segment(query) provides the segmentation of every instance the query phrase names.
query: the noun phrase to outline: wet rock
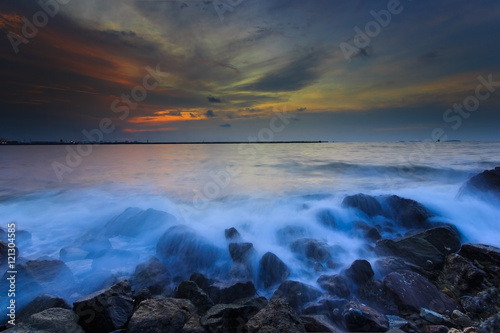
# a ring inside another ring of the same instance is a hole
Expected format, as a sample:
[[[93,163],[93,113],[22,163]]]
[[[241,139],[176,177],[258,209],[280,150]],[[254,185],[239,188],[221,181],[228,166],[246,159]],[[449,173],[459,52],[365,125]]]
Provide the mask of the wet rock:
[[[442,324],[445,320],[444,316],[434,311],[425,308],[421,308],[420,311],[420,317],[433,324],[438,325]]]
[[[409,322],[405,319],[395,315],[386,315],[386,317],[388,320],[390,329],[395,329],[395,328],[399,329],[405,327],[408,323]]]
[[[201,319],[200,324],[210,332],[238,333],[247,331],[246,323],[253,316],[266,306],[268,302],[264,297],[260,297],[256,298],[251,298],[243,299],[231,304],[218,304],[209,309],[209,310]]]
[[[385,276],[390,273],[400,270],[410,270],[422,274],[423,270],[422,268],[416,265],[407,262],[400,258],[390,256],[388,257],[381,258],[375,261],[374,266],[374,270],[378,272],[381,276]]]
[[[342,331],[324,315],[304,315],[299,318],[305,326],[305,332],[316,332],[314,333],[320,332],[324,333],[329,332],[340,332]]]
[[[382,238],[381,234],[377,228],[371,226],[364,222],[360,221],[353,222],[353,226],[355,233],[358,236],[366,240],[368,240],[374,242]]]
[[[386,292],[382,280],[372,279],[359,286],[356,292],[357,300],[383,313],[399,314],[399,312],[394,298],[391,294]]]
[[[154,299],[149,299],[141,302],[132,316],[128,325],[128,333],[150,332],[165,333],[204,333],[205,331],[201,326],[199,322],[201,318],[197,315],[195,306],[188,300],[184,299],[164,298],[158,298]]]
[[[79,317],[79,324],[87,331],[99,333],[100,332],[108,332],[123,328],[132,314],[134,306],[134,302],[132,298],[132,294],[131,287],[128,281],[122,281],[109,288],[97,291],[78,300],[73,305],[73,310]]]
[[[457,310],[454,310],[451,315],[451,319],[452,319],[454,323],[458,324],[459,326],[466,327],[474,325],[470,317],[462,312]]]
[[[374,309],[369,307],[365,305],[359,304],[355,302],[350,302],[346,307],[346,309],[343,314],[346,326],[351,332],[386,332],[389,328],[389,323],[386,317]]]
[[[61,308],[50,308],[32,315],[22,323],[4,332],[15,333],[41,332],[48,333],[84,333],[82,327],[78,325],[78,317],[72,310]]]
[[[206,276],[200,273],[196,272],[193,272],[190,277],[190,281],[192,281],[196,283],[205,293],[208,293],[209,288],[215,281],[206,277]]]
[[[342,298],[350,296],[349,281],[346,277],[336,274],[338,275],[321,275],[317,280],[317,282],[322,289],[326,290],[329,294],[337,296]]]
[[[496,282],[500,282],[500,248],[488,245],[478,244],[464,244],[461,248],[458,254],[466,258],[472,262],[477,262],[484,267],[484,269]]]
[[[443,325],[429,325],[425,327],[424,333],[448,333],[449,329],[449,328]]]
[[[301,313],[305,315],[324,315],[334,323],[340,323],[342,320],[342,315],[345,307],[348,303],[347,299],[329,298],[325,298],[318,301],[312,302],[307,305],[302,309]]]
[[[25,321],[32,315],[43,311],[52,308],[72,309],[65,300],[61,298],[46,294],[37,297],[29,303],[17,314],[16,322],[21,322]]]
[[[500,313],[498,313],[485,320],[480,326],[480,331],[478,332],[485,333],[496,333],[500,332]]]
[[[320,261],[325,261],[329,259],[331,255],[331,247],[325,242],[310,238],[301,238],[294,241],[290,244],[291,251],[304,257],[311,260]]]
[[[483,172],[472,177],[463,185],[459,191],[459,196],[462,196],[466,194],[473,195],[484,194],[488,197],[499,200],[500,198],[500,167],[496,167],[495,169],[482,171]]]
[[[198,315],[204,315],[214,304],[212,300],[195,282],[191,281],[184,281],[179,284],[175,290],[175,298],[179,298],[186,299],[190,300],[192,304],[196,307]]]
[[[282,283],[276,291],[272,294],[271,300],[280,298],[285,300],[292,308],[298,311],[306,304],[316,299],[323,295],[321,291],[309,285],[296,281],[287,280]]]
[[[228,304],[240,299],[254,296],[256,294],[256,290],[254,284],[250,281],[245,282],[237,282],[233,283],[219,282],[212,284],[208,289],[208,294],[215,304],[222,303]]]
[[[413,229],[425,228],[429,226],[428,220],[433,214],[425,207],[421,204],[413,200],[399,197],[395,195],[383,196],[378,197],[386,207],[385,215],[393,219],[396,223],[398,225],[406,228]]]
[[[473,290],[481,288],[481,284],[486,276],[485,272],[474,265],[468,260],[457,254],[452,254],[447,257],[437,280],[437,284],[440,289],[447,289],[457,297],[460,297],[473,291]]]
[[[342,207],[348,207],[358,209],[369,217],[373,217],[379,215],[383,215],[383,211],[382,207],[377,199],[369,195],[360,193],[358,194],[345,197],[342,203]]]
[[[400,271],[391,273],[386,276],[384,280],[384,285],[387,290],[393,294],[395,298],[400,311],[418,312],[422,308],[426,308],[439,313],[451,312],[456,309],[462,310],[459,304],[448,296],[439,291],[435,286],[422,276],[414,272],[402,270]]]
[[[169,283],[170,283],[169,274],[165,265],[156,257],[152,257],[148,262],[138,264],[131,279],[131,284],[135,295],[141,295],[150,297],[156,295],[165,295],[170,292]]]
[[[251,256],[256,254],[256,253],[253,247],[253,245],[254,244],[245,242],[246,243],[230,243],[228,246],[229,252],[231,257],[234,262],[241,263],[245,263]]]
[[[327,209],[319,210],[316,214],[316,219],[324,226],[335,230],[337,227],[337,223],[334,215],[332,211]]]
[[[365,283],[371,279],[375,275],[371,265],[367,260],[359,259],[354,261],[351,265],[345,272],[346,276],[356,283],[361,284]]]
[[[241,236],[237,229],[233,227],[232,227],[228,229],[225,229],[225,236],[226,240],[230,241],[234,241],[242,239],[241,238]]]
[[[263,283],[265,288],[269,287],[282,282],[291,274],[287,266],[275,254],[271,252],[267,252],[262,257],[259,262],[259,280]]]
[[[282,300],[271,300],[266,307],[262,309],[247,322],[248,333],[304,333],[305,328],[298,315],[288,304]]]

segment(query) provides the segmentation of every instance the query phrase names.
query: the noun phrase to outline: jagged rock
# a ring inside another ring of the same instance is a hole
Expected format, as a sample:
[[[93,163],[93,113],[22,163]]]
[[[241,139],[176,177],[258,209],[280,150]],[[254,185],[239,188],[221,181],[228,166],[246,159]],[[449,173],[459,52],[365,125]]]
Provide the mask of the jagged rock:
[[[337,274],[338,275],[321,275],[317,280],[317,282],[322,289],[326,290],[329,294],[338,296],[339,297],[348,297],[350,294],[349,284],[349,280],[345,277]]]
[[[157,257],[152,257],[149,261],[137,265],[134,273],[131,279],[131,284],[135,295],[142,295],[148,298],[155,295],[165,295],[169,293],[170,289],[168,286],[170,282],[169,273],[165,265]]]
[[[411,271],[401,270],[387,275],[384,280],[384,285],[386,289],[394,295],[400,311],[406,311],[415,312],[420,310],[420,308],[426,308],[439,313],[443,313],[448,310],[451,313],[454,309],[462,310],[458,303],[446,295],[441,292],[431,283],[425,278],[417,273]]]
[[[263,283],[265,288],[269,287],[282,282],[291,274],[287,266],[275,254],[271,252],[266,252],[260,260],[259,265],[259,280]]]
[[[200,324],[200,317],[197,315],[195,306],[190,301],[185,299],[163,298],[158,298],[142,301],[130,319],[128,326],[128,333],[135,333],[147,332],[156,333],[204,333],[205,331]]]
[[[267,305],[267,299],[263,297],[256,298],[249,298],[243,299],[231,304],[218,304],[209,309],[207,313],[202,317],[200,323],[204,327],[210,332],[218,332],[231,333],[246,332],[247,329],[246,324],[248,320]]]
[[[103,228],[105,236],[110,237],[118,236],[137,237],[146,234],[157,235],[152,238],[157,238],[165,231],[167,227],[175,223],[177,219],[172,215],[165,212],[152,209],[143,210],[135,207],[131,207],[109,221]]]
[[[225,229],[225,236],[226,240],[231,241],[240,240],[241,238],[241,236],[239,232],[233,227],[232,227],[228,229]]]
[[[16,319],[17,322],[21,322],[25,321],[32,315],[43,311],[51,308],[55,308],[72,309],[65,300],[61,298],[46,294],[37,297],[29,303],[17,314]]]
[[[383,277],[392,272],[400,270],[410,270],[422,274],[424,270],[419,266],[406,262],[401,258],[388,256],[390,257],[381,258],[376,260],[374,264],[374,270],[378,272]]]
[[[394,298],[392,294],[386,292],[384,285],[382,281],[377,279],[372,279],[359,286],[356,293],[357,299],[367,305],[383,313],[390,313],[395,314],[399,312]]]
[[[247,322],[248,333],[304,333],[305,328],[298,315],[284,300],[271,300],[266,307],[262,309]]]
[[[500,283],[500,248],[488,245],[478,244],[464,244],[461,248],[458,254],[466,258],[474,263],[477,262],[481,265],[484,266],[484,270],[488,273],[495,283]]]
[[[342,203],[342,207],[348,207],[357,209],[364,213],[369,217],[371,217],[383,214],[383,209],[379,202],[374,197],[364,194],[360,193],[358,194],[345,197]]]
[[[445,318],[439,313],[430,310],[425,308],[421,308],[420,311],[420,317],[433,324],[438,325],[442,324],[445,320]]]
[[[98,333],[104,333],[123,328],[132,314],[134,306],[134,302],[132,298],[132,294],[131,287],[128,281],[122,281],[109,288],[97,291],[78,300],[73,305],[73,310],[79,317],[79,324],[87,331]]]
[[[184,281],[179,284],[175,290],[175,298],[179,298],[186,299],[190,300],[196,308],[199,315],[202,315],[208,311],[214,304],[212,300],[195,282],[191,281]]]
[[[374,272],[371,265],[367,260],[359,259],[354,261],[351,265],[345,272],[346,276],[350,278],[353,281],[358,284],[362,284],[368,281],[374,276]]]
[[[190,277],[190,281],[192,281],[196,283],[205,293],[208,293],[210,285],[212,285],[215,281],[206,277],[206,276],[200,273],[196,272],[193,272]]]
[[[389,328],[389,323],[386,317],[374,309],[369,307],[365,305],[359,304],[355,302],[350,302],[346,307],[346,309],[343,314],[346,326],[351,332],[386,332]]]
[[[441,290],[446,289],[453,293],[456,297],[460,297],[471,292],[475,289],[479,289],[483,281],[486,276],[485,272],[474,265],[468,260],[457,254],[451,254],[446,259],[437,280],[438,286]]]
[[[329,332],[342,332],[339,328],[335,326],[335,324],[330,321],[327,316],[321,315],[304,315],[299,318],[305,326],[305,332],[313,332],[315,333],[320,332],[324,333]]]
[[[211,285],[208,289],[208,294],[215,304],[222,303],[228,304],[240,299],[249,297],[253,297],[256,293],[255,285],[250,281],[245,282],[228,283],[218,282]]]
[[[14,333],[30,333],[34,332],[53,333],[85,333],[81,326],[78,323],[78,317],[72,310],[61,308],[50,308],[32,315],[22,323],[3,332]]]
[[[291,251],[304,257],[311,260],[320,261],[324,261],[328,260],[331,256],[331,247],[325,242],[310,238],[301,238],[291,242],[290,247]]]
[[[307,303],[315,300],[322,295],[321,291],[309,285],[296,281],[287,280],[282,283],[272,296],[271,300],[280,298],[285,300],[289,305],[297,311],[303,307]]]
[[[234,262],[241,263],[246,263],[250,256],[257,254],[256,253],[252,243],[230,243],[228,246],[229,252],[231,257]]]
[[[387,207],[386,210],[385,215],[391,218],[400,226],[411,229],[425,228],[429,226],[428,220],[433,214],[421,204],[413,200],[399,197],[395,195],[389,196],[381,196],[377,198]]]
[[[500,167],[496,167],[495,169],[482,171],[483,172],[472,177],[460,188],[459,192],[459,196],[462,196],[466,194],[472,195],[485,194],[489,197],[496,199],[500,199]]]

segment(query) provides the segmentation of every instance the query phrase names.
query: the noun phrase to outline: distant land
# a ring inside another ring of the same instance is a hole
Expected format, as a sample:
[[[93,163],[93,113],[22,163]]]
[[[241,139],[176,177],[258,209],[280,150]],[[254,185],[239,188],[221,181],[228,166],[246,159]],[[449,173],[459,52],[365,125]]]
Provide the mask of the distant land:
[[[128,141],[100,142],[78,141],[31,141],[27,142],[23,141],[11,141],[0,139],[0,145],[73,145],[86,144],[109,145],[116,145],[139,144],[284,144],[311,143],[330,143],[335,141],[254,141],[228,141],[224,142],[218,141],[186,142],[156,142]]]

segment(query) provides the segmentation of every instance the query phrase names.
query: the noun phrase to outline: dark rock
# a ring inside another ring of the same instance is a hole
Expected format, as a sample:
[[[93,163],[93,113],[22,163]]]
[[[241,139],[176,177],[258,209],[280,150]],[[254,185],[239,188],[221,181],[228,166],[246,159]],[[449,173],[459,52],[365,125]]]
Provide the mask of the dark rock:
[[[240,240],[241,238],[241,236],[239,232],[233,227],[232,227],[228,229],[225,229],[225,236],[226,240],[231,241]]]
[[[204,333],[205,331],[201,326],[199,322],[201,318],[197,315],[195,306],[188,300],[184,299],[164,298],[157,298],[155,299],[149,299],[141,302],[131,318],[128,325],[128,333],[135,333],[147,332],[156,333]]]
[[[443,290],[445,289],[450,291],[457,298],[469,293],[470,293],[475,289],[479,289],[483,281],[486,276],[485,272],[474,265],[468,260],[457,254],[451,254],[446,259],[438,277],[437,282],[438,286]]]
[[[500,248],[492,246],[480,244],[464,244],[460,250],[459,254],[474,263],[477,262],[481,265],[484,266],[484,270],[490,274],[494,279],[496,283],[500,282]]]
[[[337,223],[334,215],[332,211],[327,209],[322,209],[324,210],[321,210],[316,213],[316,217],[319,222],[326,227],[330,228],[335,230],[337,227]]]
[[[399,197],[395,195],[383,196],[379,197],[383,204],[387,207],[385,215],[393,219],[396,223],[398,225],[403,227],[412,229],[425,228],[429,226],[428,220],[433,214],[421,204],[413,200]]]
[[[292,252],[296,253],[308,259],[318,261],[324,261],[328,260],[331,256],[331,247],[325,242],[314,239],[308,238],[301,238],[294,241],[290,244],[290,248]]]
[[[305,315],[324,315],[334,322],[336,323],[342,321],[342,315],[345,307],[348,303],[347,299],[329,298],[325,298],[318,301],[309,303],[308,305],[303,308],[301,313]]]
[[[200,273],[196,272],[193,272],[190,277],[190,281],[192,281],[196,283],[205,293],[208,293],[210,285],[212,285],[215,281],[206,277],[206,276]]]
[[[222,303],[228,304],[240,299],[254,296],[256,294],[256,290],[254,284],[250,281],[245,282],[227,283],[220,282],[212,284],[208,289],[208,294],[215,304]]]
[[[423,275],[423,269],[416,265],[407,262],[400,258],[396,257],[389,257],[391,256],[382,258],[376,260],[374,264],[374,269],[383,277],[392,272],[400,270],[410,270],[418,273]]]
[[[170,282],[169,277],[169,273],[165,265],[160,260],[153,256],[148,262],[138,264],[131,279],[131,285],[135,295],[139,295],[139,294],[152,296],[157,295],[166,295],[171,290],[168,286]]]
[[[420,317],[424,319],[430,323],[437,325],[442,325],[445,321],[445,320],[444,316],[439,313],[430,310],[425,308],[421,308],[420,311]]]
[[[348,207],[357,209],[364,213],[369,217],[371,217],[383,214],[383,210],[380,204],[377,199],[369,195],[360,193],[358,194],[345,197],[342,203],[342,207]]]
[[[441,325],[427,325],[425,328],[424,333],[447,333],[449,332],[449,328],[447,326]]]
[[[457,310],[454,310],[451,315],[451,319],[452,319],[454,323],[462,327],[469,327],[474,325],[474,324],[469,316],[462,312]]]
[[[377,228],[371,226],[364,222],[360,221],[357,221],[353,223],[353,227],[356,235],[364,239],[374,242],[382,238],[381,234],[380,233],[377,229]]]
[[[37,297],[29,303],[17,314],[16,319],[17,322],[21,322],[25,321],[32,315],[43,311],[51,308],[55,308],[72,309],[65,300],[61,298],[50,295],[45,294]]]
[[[203,237],[199,235],[189,227],[182,225],[178,225],[170,228],[165,232],[158,242],[156,251],[159,257],[168,261],[170,266],[175,267],[180,275],[188,274],[198,269],[213,268],[217,260],[223,257],[224,251],[218,247],[211,244]]]
[[[247,261],[251,256],[256,254],[252,243],[230,243],[228,246],[229,252],[231,257],[234,262],[242,263],[247,262]]]
[[[282,283],[272,296],[271,300],[280,298],[285,300],[291,307],[298,311],[306,304],[317,299],[323,295],[321,291],[309,285],[296,281],[287,280]]]
[[[109,237],[120,236],[135,237],[142,236],[146,234],[151,234],[156,239],[170,226],[176,222],[176,218],[172,215],[165,212],[152,209],[143,210],[135,207],[131,207],[109,221],[103,228],[105,236]]]
[[[259,280],[263,283],[265,288],[269,287],[282,282],[291,274],[287,266],[275,254],[271,252],[267,252],[262,257],[259,262]]]
[[[350,294],[349,284],[349,280],[345,277],[341,275],[321,275],[317,280],[317,282],[322,289],[326,290],[329,294],[337,296],[342,298],[344,297],[348,297]]]
[[[288,304],[282,300],[271,300],[266,307],[262,309],[247,322],[248,333],[304,333],[305,328],[298,315]]]
[[[461,247],[460,234],[455,226],[442,226],[436,227],[420,232],[412,234],[414,236],[426,240],[442,253],[445,256],[459,251]]]
[[[305,326],[305,332],[316,332],[314,333],[320,332],[324,333],[329,332],[343,332],[324,315],[304,315],[299,318]]]
[[[393,294],[395,298],[400,311],[418,312],[422,308],[426,308],[439,313],[451,312],[456,309],[462,310],[458,303],[446,295],[441,292],[431,283],[425,278],[417,273],[410,271],[401,270],[401,271],[391,273],[386,276],[384,280],[384,285],[387,290]]]
[[[78,300],[73,305],[73,310],[79,317],[79,324],[87,331],[99,333],[100,332],[108,332],[125,327],[128,320],[132,314],[134,306],[134,302],[132,298],[132,294],[131,287],[128,281],[122,281],[109,288],[97,291]]]
[[[500,199],[500,167],[496,167],[495,169],[482,171],[483,172],[472,177],[463,185],[459,191],[459,196],[463,196],[465,194],[475,195],[480,194],[485,194],[490,197],[496,199]]]
[[[500,312],[500,289],[496,287],[491,287],[478,293],[473,296],[463,296],[460,298],[460,302],[466,311],[466,313],[474,319],[479,319],[483,320],[499,312]]]
[[[84,333],[82,327],[78,325],[78,317],[72,310],[61,308],[50,308],[32,315],[22,323],[21,323],[10,329],[5,331],[11,333],[29,333],[33,332],[54,333]]]
[[[212,300],[195,282],[191,281],[184,281],[179,284],[175,290],[175,298],[181,298],[190,300],[192,304],[196,307],[198,315],[201,315],[207,312],[214,304]]]
[[[210,332],[237,333],[247,331],[246,323],[253,316],[266,306],[268,302],[264,297],[260,297],[256,298],[249,298],[241,300],[231,304],[218,304],[209,309],[209,310],[201,319],[200,324]]]
[[[367,260],[359,259],[354,261],[351,265],[345,272],[346,276],[350,278],[353,281],[358,284],[362,284],[368,281],[374,276],[374,272],[371,265]]]
[[[383,313],[388,314],[397,314],[399,313],[397,305],[395,300],[392,294],[386,292],[382,280],[372,279],[359,286],[356,293],[357,299],[367,305]]]
[[[480,332],[483,333],[496,333],[500,332],[500,313],[498,313],[485,320],[480,326]]]
[[[277,230],[276,233],[276,238],[279,245],[285,246],[289,246],[290,243],[295,240],[299,238],[304,238],[308,234],[306,229],[301,226],[289,225],[284,227]]]
[[[351,332],[386,332],[389,328],[389,323],[386,317],[375,310],[365,305],[359,304],[355,302],[350,302],[346,307],[346,309],[343,314],[346,326]]]

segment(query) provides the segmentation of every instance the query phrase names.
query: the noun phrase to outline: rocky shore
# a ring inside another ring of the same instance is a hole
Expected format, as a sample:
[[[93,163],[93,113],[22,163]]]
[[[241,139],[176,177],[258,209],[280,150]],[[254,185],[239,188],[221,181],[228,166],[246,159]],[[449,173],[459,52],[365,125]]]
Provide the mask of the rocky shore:
[[[45,258],[21,261],[17,266],[19,288],[38,291],[23,299],[21,290],[15,327],[3,323],[5,332],[144,332],[209,333],[342,332],[410,332],[445,333],[500,332],[500,249],[489,245],[467,243],[454,225],[438,221],[440,217],[418,202],[397,196],[375,196],[358,194],[345,197],[341,206],[362,212],[367,219],[353,222],[348,234],[365,240],[364,255],[345,266],[338,266],[344,250],[321,239],[305,237],[301,230],[291,226],[280,231],[278,242],[289,249],[308,269],[307,279],[294,279],[294,271],[274,252],[261,253],[234,228],[221,230],[226,242],[222,247],[212,244],[187,226],[175,224],[175,218],[167,213],[155,211],[153,215],[139,210],[128,210],[106,225],[102,235],[88,236],[60,250],[60,260]],[[127,260],[128,256],[112,247],[107,237],[122,233],[133,235],[145,232],[140,225],[147,216],[149,227],[155,230],[164,225],[169,227],[161,234],[142,235],[156,241],[156,255],[135,267],[133,275],[104,275],[102,268],[110,262]],[[485,192],[490,200],[498,200],[500,172],[498,168],[477,175],[464,185],[459,195],[464,196]],[[83,259],[90,260],[95,274],[75,287],[75,277],[68,264]],[[318,222],[331,229],[337,228],[334,216],[325,211],[318,214]],[[6,255],[6,242],[0,241],[2,264]],[[90,281],[100,281],[101,290],[92,289]],[[221,258],[227,258],[223,266],[218,266]],[[4,291],[5,274],[0,283]]]

